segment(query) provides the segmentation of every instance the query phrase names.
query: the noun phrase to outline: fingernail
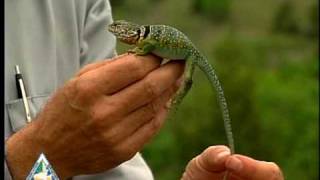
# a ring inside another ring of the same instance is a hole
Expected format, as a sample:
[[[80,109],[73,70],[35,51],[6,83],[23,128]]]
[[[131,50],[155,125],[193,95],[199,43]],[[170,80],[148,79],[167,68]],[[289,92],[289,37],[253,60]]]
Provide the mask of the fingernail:
[[[223,161],[223,159],[224,159],[228,156],[230,155],[230,151],[226,150],[228,151],[223,151],[217,154],[214,160],[216,164],[217,164]]]
[[[235,157],[231,157],[230,161],[227,163],[227,167],[232,170],[237,172],[241,171],[241,170],[243,166],[242,162],[237,158]]]

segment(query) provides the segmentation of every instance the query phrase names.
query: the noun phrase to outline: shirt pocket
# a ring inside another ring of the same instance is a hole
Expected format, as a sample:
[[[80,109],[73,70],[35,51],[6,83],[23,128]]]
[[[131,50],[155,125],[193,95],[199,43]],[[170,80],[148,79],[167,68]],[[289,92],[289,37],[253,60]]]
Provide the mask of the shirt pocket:
[[[25,111],[23,101],[22,99],[15,99],[17,100],[8,101],[10,102],[6,103],[6,107],[8,114],[8,118],[12,128],[12,131],[17,132],[27,124]],[[39,95],[37,96],[32,96],[27,98],[29,105],[31,115],[31,119],[34,119],[43,106],[47,101],[49,97],[49,95]]]

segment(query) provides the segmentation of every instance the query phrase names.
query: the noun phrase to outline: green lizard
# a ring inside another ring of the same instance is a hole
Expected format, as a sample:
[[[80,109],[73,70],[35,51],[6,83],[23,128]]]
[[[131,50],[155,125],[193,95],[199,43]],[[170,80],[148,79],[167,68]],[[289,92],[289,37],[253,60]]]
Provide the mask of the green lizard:
[[[190,89],[192,85],[192,78],[194,71],[196,65],[205,73],[211,84],[217,91],[219,104],[223,115],[224,124],[228,142],[228,144],[232,155],[234,152],[234,143],[228,108],[222,87],[214,70],[207,60],[197,49],[185,34],[175,28],[164,25],[140,25],[122,20],[118,20],[108,26],[108,30],[116,36],[121,41],[131,45],[135,45],[135,49],[129,50],[139,55],[145,55],[149,53],[152,53],[165,59],[184,60],[186,61],[185,68],[183,75],[183,82],[172,102],[172,108],[176,109]]]

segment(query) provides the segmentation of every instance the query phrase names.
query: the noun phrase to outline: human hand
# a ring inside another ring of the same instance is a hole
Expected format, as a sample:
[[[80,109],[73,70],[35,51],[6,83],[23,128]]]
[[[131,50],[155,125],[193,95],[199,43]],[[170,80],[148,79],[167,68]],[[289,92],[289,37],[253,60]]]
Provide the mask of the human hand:
[[[175,62],[160,67],[160,60],[154,56],[136,56],[131,54],[118,57],[114,60],[95,63],[85,67],[59,90],[54,95],[34,121],[8,139],[6,145],[8,165],[15,179],[24,179],[41,152],[43,152],[61,180],[80,174],[88,174],[101,172],[114,167],[131,158],[143,147],[161,127],[167,114],[166,104],[178,87],[176,81],[181,76],[183,69],[183,64]]]
[[[274,162],[259,161],[246,156],[240,155],[238,154],[230,155],[230,150],[225,146],[218,145],[220,146],[212,146],[208,148],[201,154],[191,160],[187,166],[185,171],[181,180],[222,180],[227,169],[228,173],[229,171],[228,180],[284,180],[281,170]]]

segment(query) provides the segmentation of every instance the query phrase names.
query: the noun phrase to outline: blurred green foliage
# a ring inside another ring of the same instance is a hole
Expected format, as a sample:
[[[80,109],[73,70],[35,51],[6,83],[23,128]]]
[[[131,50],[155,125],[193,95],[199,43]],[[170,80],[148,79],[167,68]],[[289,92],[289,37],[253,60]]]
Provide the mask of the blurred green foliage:
[[[275,15],[275,17],[273,23],[273,29],[275,32],[292,33],[297,33],[299,32],[299,28],[297,23],[297,19],[293,16],[295,16],[293,4],[294,4],[294,2],[287,0],[280,5],[278,10]]]
[[[110,2],[112,7],[115,8],[113,7],[122,6],[125,2],[127,0],[111,0]]]
[[[307,28],[307,32],[308,30],[310,36],[313,37],[319,37],[319,7],[318,3],[312,3],[314,4],[310,5],[309,12],[309,27]]]
[[[193,0],[194,6],[193,4],[194,9],[197,13],[201,14],[210,18],[216,22],[220,22],[225,20],[229,18],[231,5],[231,0]]]
[[[319,16],[318,1],[314,0],[307,1],[295,0],[287,1],[271,0],[267,1],[259,0],[245,0],[239,1],[219,0],[228,6],[226,13],[229,18],[219,22],[213,18],[208,18],[205,11],[212,8],[218,8],[217,1],[201,1],[203,8],[198,9],[199,13],[194,14],[194,9],[199,8],[194,0],[156,0],[136,0],[134,1],[124,1],[121,5],[113,7],[114,19],[125,19],[140,23],[153,24],[168,24],[176,27],[186,33],[208,59],[215,68],[223,86],[230,110],[237,152],[257,159],[276,162],[282,169],[286,179],[299,180],[303,179],[314,180],[319,179],[319,138],[319,110],[319,59],[318,46]],[[226,144],[222,118],[216,99],[216,94],[203,74],[197,69],[194,79],[194,85],[182,104],[175,116],[168,120],[162,130],[142,151],[143,155],[153,171],[156,179],[163,180],[172,180],[180,178],[188,161],[200,153],[209,145]],[[118,43],[118,53],[124,52],[129,46]],[[292,4],[288,11],[286,3]],[[298,30],[291,31],[297,27]]]

